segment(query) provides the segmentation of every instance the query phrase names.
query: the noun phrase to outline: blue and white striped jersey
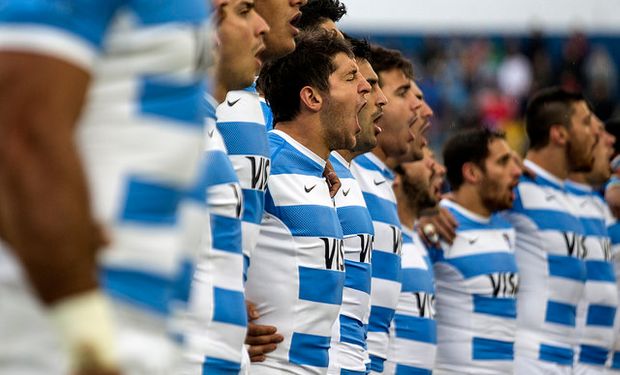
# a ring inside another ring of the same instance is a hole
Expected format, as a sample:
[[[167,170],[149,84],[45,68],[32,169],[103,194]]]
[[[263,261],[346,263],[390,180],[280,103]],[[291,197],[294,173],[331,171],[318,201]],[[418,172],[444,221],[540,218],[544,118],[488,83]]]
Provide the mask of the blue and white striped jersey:
[[[203,215],[202,222],[207,216],[209,223],[205,224],[207,230],[202,232],[204,236],[196,262],[196,269],[193,278],[189,306],[190,322],[183,338],[187,348],[185,359],[186,373],[199,374],[223,373],[236,374],[240,373],[243,356],[245,350],[244,343],[247,325],[247,318],[244,293],[243,278],[244,261],[241,246],[242,193],[236,174],[228,157],[223,140],[216,127],[215,107],[211,101],[207,100],[207,116],[205,130],[206,145],[205,152],[206,161],[204,182],[198,185],[196,191],[192,196],[196,205],[195,212]],[[209,206],[205,207],[204,192],[206,188]],[[200,222],[201,217],[194,217],[193,222]]]
[[[388,356],[384,370],[384,374],[430,374],[435,364],[436,346],[437,340],[434,303],[435,303],[435,287],[433,267],[426,248],[419,236],[414,231],[403,226],[402,261],[402,287],[396,312],[390,328],[390,339]]]
[[[575,214],[575,207],[566,191],[563,181],[553,176],[529,160],[525,160],[525,165],[537,174],[535,178],[523,177],[516,190],[516,198],[512,209],[506,212],[506,217],[514,226],[517,234],[516,257],[520,273],[520,286],[518,295],[517,330],[515,353],[517,362],[521,356],[534,360],[549,362],[562,366],[573,366],[574,349],[578,342],[576,327],[576,316],[577,306],[583,295],[584,284],[586,279],[586,265],[584,261],[583,230],[581,223]]]
[[[335,150],[329,158],[342,184],[334,199],[344,238],[345,280],[342,305],[339,317],[332,329],[332,339],[329,355],[330,359],[329,374],[340,375],[342,370],[352,374],[365,374],[369,360],[366,341],[366,335],[370,311],[371,255],[374,233],[372,221],[358,183],[351,173],[349,163],[340,155]]]
[[[246,286],[247,299],[255,303],[260,316],[256,323],[276,326],[285,339],[274,352],[267,354],[265,362],[252,364],[250,374],[263,374],[294,373],[299,374],[326,374],[329,362],[328,351],[331,339],[331,330],[340,310],[345,279],[341,226],[323,174],[326,162],[284,132],[274,130],[269,133],[272,167],[268,180],[265,201],[265,215],[262,221],[257,246],[252,255]]]
[[[210,52],[207,28],[208,4],[204,0],[147,1],[85,1],[9,0],[3,2],[0,11],[0,49],[22,50],[51,55],[91,71],[92,80],[78,129],[78,143],[89,182],[95,216],[109,229],[112,242],[102,254],[102,283],[107,292],[118,300],[163,315],[169,314],[171,296],[187,294],[187,268],[181,266],[187,259],[186,249],[182,249],[184,230],[179,219],[178,209],[186,191],[196,182],[202,153],[204,116],[202,103],[205,90],[206,62]]]
[[[271,112],[264,100],[260,98],[254,85],[244,90],[228,92],[226,99],[217,109],[217,126],[225,142],[229,155],[242,187],[244,207],[242,221],[242,245],[246,271],[250,260],[252,250],[256,247],[261,221],[264,211],[265,190],[270,171],[269,145],[267,139],[266,124],[270,123]]]
[[[608,231],[608,216],[606,212],[606,203],[588,186],[568,180],[566,187],[577,209],[577,213],[584,229],[584,240],[586,272],[587,277],[584,290],[584,294],[578,306],[577,313],[577,325],[579,341],[575,358],[575,374],[588,374],[594,366],[603,369],[612,350],[615,336],[614,323],[618,302],[616,279],[612,261],[611,243]]]
[[[606,207],[608,230],[612,248],[612,260],[614,267],[614,272],[616,277],[616,281],[618,297],[618,301],[620,302],[620,222],[614,218],[608,206]],[[616,374],[620,374],[620,309],[617,309],[614,325],[614,345],[607,364],[609,373]]]
[[[401,288],[401,256],[402,236],[400,223],[397,212],[396,201],[392,187],[394,175],[384,163],[371,153],[367,153],[356,157],[353,161],[351,170],[362,190],[364,198],[372,219],[375,235],[372,257],[371,308],[367,341],[369,354],[371,359],[371,370],[380,374],[383,370],[383,363],[387,358],[389,342],[389,328],[397,306]]]
[[[487,218],[476,214],[449,200],[443,200],[440,204],[448,209],[457,221],[456,236],[452,245],[442,243],[435,265],[436,296],[437,346],[436,370],[447,373],[462,374],[511,374],[513,370],[517,309],[515,296],[519,288],[519,277],[515,256],[515,232],[512,226],[496,213]]]

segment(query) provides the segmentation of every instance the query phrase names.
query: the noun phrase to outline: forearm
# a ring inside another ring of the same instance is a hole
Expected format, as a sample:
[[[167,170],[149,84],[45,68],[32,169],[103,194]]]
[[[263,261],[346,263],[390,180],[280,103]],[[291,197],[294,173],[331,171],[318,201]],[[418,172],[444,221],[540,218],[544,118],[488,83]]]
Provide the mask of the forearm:
[[[3,53],[0,57],[0,233],[18,258],[27,273],[34,288],[45,303],[50,304],[96,287],[95,251],[98,246],[97,233],[90,210],[85,179],[74,141],[74,129],[88,82],[88,74],[59,60],[40,57],[34,60],[19,54]],[[32,63],[33,70],[23,66],[24,61]]]

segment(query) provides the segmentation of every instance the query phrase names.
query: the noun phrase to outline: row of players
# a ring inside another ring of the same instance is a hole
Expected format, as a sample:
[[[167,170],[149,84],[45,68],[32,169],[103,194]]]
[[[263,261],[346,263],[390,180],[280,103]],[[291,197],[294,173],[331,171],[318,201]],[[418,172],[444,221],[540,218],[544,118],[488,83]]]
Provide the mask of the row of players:
[[[345,12],[339,1],[218,0],[217,41],[214,48],[203,25],[207,13],[201,1],[152,4],[121,1],[91,8],[81,4],[10,1],[0,13],[4,104],[1,123],[7,130],[3,150],[1,235],[11,252],[3,253],[3,300],[1,329],[17,339],[13,350],[2,349],[0,365],[17,372],[26,367],[34,373],[63,373],[65,367],[48,320],[27,291],[18,269],[23,267],[69,347],[76,370],[93,374],[101,367],[132,374],[335,373],[511,373],[542,373],[601,372],[611,357],[617,296],[604,206],[589,189],[608,171],[609,136],[603,132],[581,96],[555,89],[539,94],[528,107],[527,130],[532,144],[525,165],[530,174],[516,186],[521,170],[502,136],[483,129],[460,135],[445,146],[444,159],[453,193],[442,204],[436,225],[456,225],[456,237],[427,250],[412,230],[421,211],[435,208],[444,169],[429,156],[424,137],[432,113],[415,82],[411,64],[398,53],[342,37],[335,24]],[[215,49],[213,92],[218,105],[208,100],[204,125],[202,73]],[[95,214],[104,231],[91,217],[85,186],[71,134],[78,121],[81,158],[86,167]],[[99,260],[102,287],[109,300],[96,293],[94,251],[108,236],[108,243]],[[90,74],[94,80],[84,112],[77,121]],[[258,86],[264,98],[250,85],[263,60]],[[424,230],[432,238],[433,225],[425,225]],[[295,42],[298,27],[306,30]],[[513,208],[501,217],[495,212]]]

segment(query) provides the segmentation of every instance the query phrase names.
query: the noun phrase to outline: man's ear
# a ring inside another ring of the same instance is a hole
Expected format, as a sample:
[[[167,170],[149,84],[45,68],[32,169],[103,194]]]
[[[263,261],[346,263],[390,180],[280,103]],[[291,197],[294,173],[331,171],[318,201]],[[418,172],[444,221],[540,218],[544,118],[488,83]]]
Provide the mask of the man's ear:
[[[567,143],[570,136],[567,128],[560,124],[550,126],[549,141],[551,143],[563,146]]]
[[[323,99],[320,92],[316,89],[310,86],[304,86],[300,92],[300,100],[302,105],[306,107],[310,111],[314,112],[318,112],[322,109]]]
[[[470,162],[467,162],[462,165],[462,169],[463,181],[473,184],[476,184],[480,179],[481,175],[481,171],[479,167],[474,163]]]

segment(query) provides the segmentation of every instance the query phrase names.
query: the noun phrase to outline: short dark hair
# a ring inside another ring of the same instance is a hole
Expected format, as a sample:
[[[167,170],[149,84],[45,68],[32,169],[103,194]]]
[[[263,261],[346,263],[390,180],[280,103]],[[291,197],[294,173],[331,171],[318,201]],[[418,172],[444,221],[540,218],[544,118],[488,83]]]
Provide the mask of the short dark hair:
[[[365,60],[370,61],[371,55],[371,47],[369,43],[366,39],[360,39],[354,38],[346,34],[344,34],[347,41],[351,44],[351,48],[354,55],[356,59]]]
[[[414,79],[413,66],[411,62],[405,58],[403,54],[398,50],[388,49],[374,44],[371,48],[370,60],[369,61],[374,71],[378,74],[382,72],[385,72],[396,69],[400,70],[404,73],[406,77],[412,80]],[[381,80],[379,81],[380,85],[382,85]]]
[[[310,32],[302,32],[298,37],[296,48],[293,52],[272,62],[266,63],[260,73],[258,80],[258,87],[264,94],[267,101],[270,105],[274,116],[274,123],[293,120],[300,113],[300,102],[299,93],[304,86],[311,86],[323,92],[329,92],[329,77],[336,69],[332,59],[339,53],[344,53],[354,59],[349,43],[334,34],[321,29]]]
[[[530,148],[535,150],[547,146],[549,142],[549,135],[551,127],[559,124],[568,128],[572,122],[570,120],[573,113],[573,104],[580,101],[585,101],[584,97],[581,93],[569,91],[556,86],[542,89],[535,93],[531,98],[527,106],[525,118],[526,130],[530,144]]]
[[[336,23],[347,13],[346,6],[338,0],[309,0],[307,4],[300,8],[302,14],[295,23],[295,26],[303,30],[309,30],[319,28],[320,24],[327,20],[330,20]]]
[[[484,170],[484,161],[489,155],[489,144],[497,139],[504,139],[505,135],[503,133],[491,130],[487,128],[482,127],[462,131],[455,134],[448,140],[443,149],[443,156],[444,164],[447,170],[446,176],[452,190],[457,190],[462,185],[464,181],[462,173],[462,168],[465,163],[470,162],[477,164]]]

